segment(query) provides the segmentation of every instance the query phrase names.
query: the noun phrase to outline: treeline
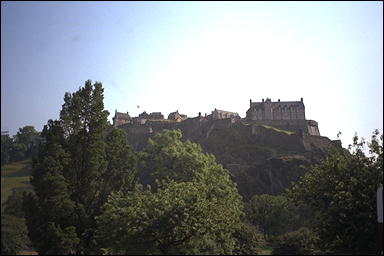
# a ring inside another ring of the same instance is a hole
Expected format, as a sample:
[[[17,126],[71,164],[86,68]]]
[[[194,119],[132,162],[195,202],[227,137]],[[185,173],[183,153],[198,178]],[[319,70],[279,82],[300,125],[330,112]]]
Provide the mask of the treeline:
[[[189,141],[183,142],[181,132],[166,130],[151,137],[143,151],[135,152],[129,144],[125,132],[117,127],[107,131],[108,124],[107,120],[108,112],[104,110],[102,84],[88,81],[76,93],[66,93],[59,120],[49,120],[41,134],[44,141],[33,163],[32,183],[36,192],[19,196],[14,211],[25,215],[30,240],[38,254],[262,254],[267,246],[276,254],[374,254],[376,249],[376,188],[382,186],[383,172],[383,136],[376,130],[369,144],[370,156],[365,156],[363,152],[365,142],[355,138],[349,150],[336,149],[319,165],[309,168],[306,175],[290,189],[281,195],[256,195],[248,202],[243,201],[228,171],[218,163],[213,155],[204,153],[200,146]]]
[[[11,137],[7,134],[1,134],[1,165],[30,158],[37,154],[38,146],[41,142],[40,133],[36,131],[33,126],[24,126],[23,128],[19,128],[19,130],[15,136]]]

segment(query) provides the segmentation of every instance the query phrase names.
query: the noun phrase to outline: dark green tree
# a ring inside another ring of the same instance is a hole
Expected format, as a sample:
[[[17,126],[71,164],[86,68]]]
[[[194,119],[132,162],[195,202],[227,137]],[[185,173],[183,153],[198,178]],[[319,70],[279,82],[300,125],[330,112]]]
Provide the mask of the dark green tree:
[[[26,222],[28,229],[30,238],[36,250],[40,254],[55,254],[62,253],[67,254],[71,251],[63,251],[58,240],[58,230],[73,227],[77,223],[76,209],[76,205],[74,201],[70,199],[69,186],[63,174],[70,164],[70,155],[66,153],[62,145],[64,138],[64,134],[59,121],[54,121],[50,120],[43,130],[42,135],[47,141],[40,149],[38,160],[33,163],[32,177],[31,182],[35,189],[36,197],[32,194],[24,195],[23,203],[24,211],[26,215]],[[63,232],[62,236],[67,236]]]
[[[265,194],[252,196],[252,198],[246,206],[246,212],[248,220],[255,225],[259,227],[263,234],[265,239],[269,239],[273,235],[279,235],[288,231],[290,227],[294,214],[293,207],[287,199],[283,196],[279,195],[277,196]]]
[[[21,143],[17,143],[14,141],[11,146],[10,151],[11,158],[10,160],[11,162],[18,161],[25,159],[27,156],[26,151],[27,153],[27,147],[25,144]]]
[[[377,130],[373,133],[372,140],[368,143],[370,155],[366,156],[364,152],[365,141],[354,137],[353,144],[349,146],[350,151],[343,149],[336,149],[320,164],[311,168],[291,189],[291,195],[294,200],[301,201],[309,205],[316,211],[315,230],[319,235],[320,249],[325,253],[370,254],[375,254],[377,229],[376,208],[376,191],[383,183],[383,137]]]
[[[129,191],[133,190],[138,180],[138,169],[137,171],[138,158],[131,145],[129,145],[125,131],[119,128],[113,128],[107,136],[106,139],[106,149],[107,167],[102,176],[103,182],[100,189],[101,193],[100,199],[102,204],[106,202],[108,197],[112,191]]]
[[[154,189],[143,189],[140,185],[132,192],[121,192],[112,194],[104,208],[105,212],[98,219],[98,233],[100,237],[105,239],[101,243],[104,253],[127,254],[203,254],[224,254],[233,252],[236,245],[236,240],[233,234],[241,223],[242,209],[241,198],[234,183],[230,179],[228,172],[221,165],[217,164],[213,155],[203,153],[200,147],[194,143],[181,141],[181,132],[177,130],[173,131],[166,130],[161,134],[156,134],[149,142],[141,157],[141,168],[146,171],[151,170],[145,178],[151,177],[157,181]]]
[[[108,124],[107,120],[108,112],[104,110],[103,97],[103,89],[101,83],[96,82],[93,86],[89,79],[76,93],[66,93],[59,120],[55,121],[49,120],[42,133],[44,143],[39,151],[39,155],[33,164],[32,183],[35,189],[36,196],[29,194],[24,197],[24,208],[26,215],[29,234],[36,250],[41,254],[92,253],[95,247],[93,235],[95,228],[95,217],[100,211],[101,186],[103,182],[103,175],[106,171],[108,162],[106,158],[106,144],[103,137]]]

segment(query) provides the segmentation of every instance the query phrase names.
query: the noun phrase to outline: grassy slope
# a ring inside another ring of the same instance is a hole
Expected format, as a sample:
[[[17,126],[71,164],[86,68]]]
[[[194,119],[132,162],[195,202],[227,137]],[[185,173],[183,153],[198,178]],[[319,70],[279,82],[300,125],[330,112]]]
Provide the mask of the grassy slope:
[[[1,166],[1,203],[3,204],[6,200],[11,193],[13,189],[19,190],[32,191],[33,189],[30,183],[31,169],[31,160],[25,160]],[[3,205],[1,209],[3,210]]]

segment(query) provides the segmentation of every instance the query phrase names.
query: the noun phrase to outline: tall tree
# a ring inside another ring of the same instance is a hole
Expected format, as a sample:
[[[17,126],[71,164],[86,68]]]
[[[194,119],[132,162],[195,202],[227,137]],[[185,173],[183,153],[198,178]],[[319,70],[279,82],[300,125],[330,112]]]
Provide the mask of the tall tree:
[[[375,195],[377,188],[383,185],[383,136],[376,130],[373,135],[370,143],[368,143],[370,155],[366,156],[364,153],[364,145],[367,143],[363,140],[359,141],[357,136],[354,137],[353,143],[350,147],[351,152],[346,150],[336,149],[320,164],[311,168],[308,173],[299,180],[293,187],[291,191],[291,195],[295,200],[304,202],[309,205],[316,211],[315,230],[319,235],[319,241],[322,250],[327,253],[370,254],[375,253],[376,245],[377,220],[376,219],[376,197]]]
[[[36,198],[32,195],[25,196],[24,205],[29,233],[36,249],[40,254],[57,253],[67,254],[72,253],[91,253],[94,247],[93,233],[95,228],[95,216],[99,213],[100,197],[100,187],[103,182],[102,175],[106,170],[107,166],[106,151],[106,145],[104,141],[104,132],[108,125],[107,119],[108,111],[104,110],[103,97],[103,89],[101,83],[96,82],[93,86],[89,79],[76,93],[65,93],[64,102],[60,115],[60,120],[56,121],[49,120],[42,133],[45,142],[41,149],[37,158],[33,165],[32,182],[36,192]]]
[[[32,194],[24,195],[23,203],[26,216],[26,222],[28,229],[30,238],[36,250],[40,254],[56,254],[60,253],[67,254],[71,252],[64,250],[60,244],[60,235],[63,237],[68,236],[68,232],[71,232],[71,236],[77,236],[73,229],[77,222],[76,215],[76,205],[74,201],[70,199],[70,194],[68,188],[68,183],[63,174],[70,164],[70,155],[65,150],[63,146],[64,142],[64,133],[61,127],[61,122],[49,120],[47,125],[43,129],[42,136],[46,139],[46,143],[40,148],[39,157],[33,164],[32,177],[31,182],[34,187],[36,196]],[[76,238],[71,245],[71,250],[77,247]],[[59,230],[63,230],[64,228],[65,232],[59,234]]]

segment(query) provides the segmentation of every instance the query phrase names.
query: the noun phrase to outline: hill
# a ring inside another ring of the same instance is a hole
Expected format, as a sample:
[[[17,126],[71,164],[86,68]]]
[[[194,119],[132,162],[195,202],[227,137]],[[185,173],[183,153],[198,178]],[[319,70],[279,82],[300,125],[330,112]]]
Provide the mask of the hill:
[[[326,155],[329,149],[333,146],[341,147],[340,141],[333,141],[326,137],[313,135],[301,130],[287,130],[269,125],[258,124],[251,122],[242,121],[233,123],[228,120],[215,120],[208,122],[200,122],[198,118],[187,122],[186,120],[173,128],[182,130],[184,140],[188,139],[201,145],[205,151],[214,155],[223,166],[229,170],[233,179],[238,184],[239,192],[248,201],[254,194],[280,194],[306,172],[303,167],[319,163]],[[158,125],[144,126],[147,132],[143,132],[144,129],[139,127],[136,131],[134,126],[127,124],[119,126],[127,132],[129,142],[134,146],[135,150],[140,150],[144,148],[149,138],[164,129],[172,129],[172,126]]]

